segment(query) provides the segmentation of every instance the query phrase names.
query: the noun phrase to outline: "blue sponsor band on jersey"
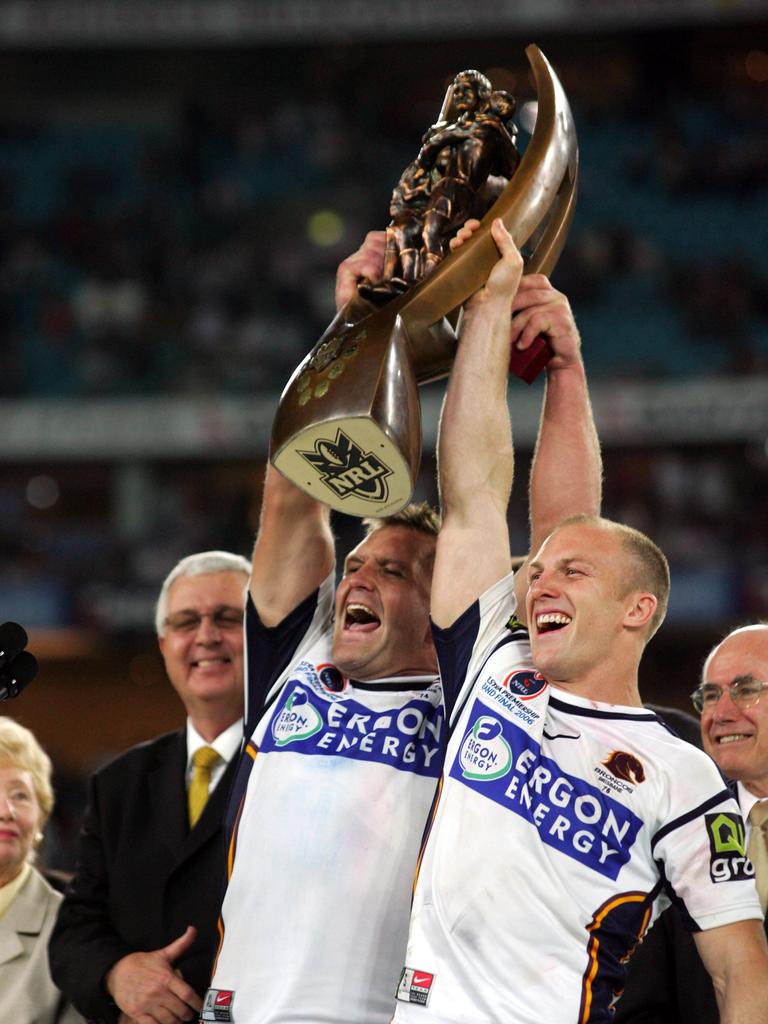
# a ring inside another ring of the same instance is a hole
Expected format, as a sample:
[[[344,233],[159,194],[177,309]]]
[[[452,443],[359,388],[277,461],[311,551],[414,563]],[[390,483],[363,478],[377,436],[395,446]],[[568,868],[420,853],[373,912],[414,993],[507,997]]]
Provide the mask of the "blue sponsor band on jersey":
[[[287,751],[313,756],[333,755],[358,760],[382,763],[403,771],[413,772],[427,777],[438,778],[442,767],[442,741],[444,729],[444,715],[441,703],[433,704],[426,696],[412,698],[399,707],[377,712],[350,696],[322,692],[309,673],[307,677],[288,680],[260,747],[262,752]]]
[[[627,862],[642,822],[630,809],[585,780],[563,771],[554,759],[543,754],[539,743],[514,723],[496,716],[487,705],[475,700],[460,750],[450,769],[450,777],[523,818],[536,828],[543,842],[613,881]]]

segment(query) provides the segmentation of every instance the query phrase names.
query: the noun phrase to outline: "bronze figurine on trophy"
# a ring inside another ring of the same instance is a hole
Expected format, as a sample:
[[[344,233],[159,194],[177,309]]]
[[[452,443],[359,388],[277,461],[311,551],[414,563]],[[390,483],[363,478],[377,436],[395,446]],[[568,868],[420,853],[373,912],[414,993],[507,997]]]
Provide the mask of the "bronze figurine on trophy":
[[[482,218],[516,170],[520,160],[515,143],[516,129],[511,120],[515,107],[515,99],[503,90],[493,91],[489,80],[478,71],[468,70],[457,75],[452,85],[452,105],[460,113],[454,123],[439,122],[427,131],[416,159],[406,168],[392,195],[383,281],[375,286],[363,284],[359,293],[375,302],[378,296],[389,298],[406,290],[432,271],[445,258],[449,240],[470,217]]]
[[[407,166],[392,194],[383,279],[378,282],[361,281],[357,295],[338,313],[316,346],[295,371],[282,395],[273,426],[271,457],[276,468],[303,490],[335,509],[357,516],[393,515],[411,499],[421,453],[421,419],[417,385],[448,374],[456,348],[456,327],[462,304],[483,285],[497,257],[490,231],[491,220],[500,216],[524,255],[527,273],[550,273],[561,251],[574,211],[578,154],[575,130],[567,98],[552,68],[537,46],[526,49],[539,96],[536,126],[522,160],[516,146],[515,99],[475,70],[460,71],[449,88],[438,121],[427,131],[416,159]],[[530,383],[552,355],[543,337],[523,353],[513,351],[509,370]],[[481,219],[481,227],[458,251],[449,252],[449,240],[472,217]]]

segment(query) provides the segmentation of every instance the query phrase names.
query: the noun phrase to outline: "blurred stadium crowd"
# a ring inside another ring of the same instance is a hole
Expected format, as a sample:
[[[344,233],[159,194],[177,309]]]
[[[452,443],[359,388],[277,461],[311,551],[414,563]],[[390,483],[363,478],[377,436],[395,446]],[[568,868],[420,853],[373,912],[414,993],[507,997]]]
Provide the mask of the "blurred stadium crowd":
[[[3,394],[58,397],[157,393],[256,394],[276,390],[329,318],[329,284],[336,260],[370,228],[383,224],[390,190],[439,106],[448,58],[412,73],[401,51],[384,49],[370,58],[402,75],[367,75],[356,60],[330,59],[326,50],[221,56],[221,76],[214,60],[167,58],[174,90],[163,92],[163,58],[112,56],[114,75],[102,83],[92,61],[69,55],[38,56],[34,113],[6,110],[0,156],[3,203],[0,284],[6,309],[0,388]],[[647,65],[660,40],[615,42],[596,64],[589,45],[556,62],[574,107],[581,149],[581,191],[576,223],[557,277],[577,307],[589,345],[590,373],[644,376],[755,372],[768,367],[768,140],[761,128],[765,121],[768,56],[745,52],[739,75],[722,61],[714,82],[663,67]],[[667,56],[695,74],[695,41],[666,39]],[[513,66],[496,72],[524,98],[531,93],[519,48]],[[22,90],[26,76],[15,60]]]

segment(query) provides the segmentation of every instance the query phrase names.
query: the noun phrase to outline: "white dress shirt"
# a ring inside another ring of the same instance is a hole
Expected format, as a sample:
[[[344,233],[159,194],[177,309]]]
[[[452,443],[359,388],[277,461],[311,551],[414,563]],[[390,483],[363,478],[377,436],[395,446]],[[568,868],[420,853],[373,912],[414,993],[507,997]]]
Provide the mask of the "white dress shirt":
[[[220,734],[211,743],[202,738],[188,718],[186,728],[187,762],[185,780],[188,789],[193,775],[193,757],[196,751],[202,747],[207,746],[212,747],[220,756],[220,760],[212,767],[209,787],[209,795],[213,791],[223,775],[229,763],[238,752],[242,743],[243,733],[243,721],[239,719]]]

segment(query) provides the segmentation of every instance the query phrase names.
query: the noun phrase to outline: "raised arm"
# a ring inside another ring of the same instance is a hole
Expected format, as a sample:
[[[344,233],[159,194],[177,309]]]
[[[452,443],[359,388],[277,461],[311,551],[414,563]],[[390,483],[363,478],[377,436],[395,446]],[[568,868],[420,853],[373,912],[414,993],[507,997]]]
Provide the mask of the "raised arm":
[[[250,589],[259,616],[266,627],[277,625],[305,598],[319,586],[334,565],[334,544],[328,508],[307,495],[288,481],[269,464],[265,479],[260,524],[253,554],[253,565]],[[357,282],[364,277],[376,282],[380,279],[383,267],[386,237],[384,232],[374,231],[367,234],[361,247],[338,266],[336,278],[336,304],[339,309],[355,295]]]
[[[334,545],[328,508],[310,497],[283,477],[275,468],[268,464],[265,480],[260,525],[254,549],[250,591],[261,621],[268,627],[277,625],[305,598],[319,586],[334,565]]]
[[[500,220],[493,222],[492,233],[501,255],[484,288],[466,305],[459,344],[442,413],[438,444],[438,461],[443,523],[438,542],[432,589],[431,615],[437,626],[447,627],[485,590],[509,571],[510,563],[507,510],[513,475],[513,448],[506,394],[509,356],[509,334],[512,303],[523,269],[521,256]]]
[[[526,349],[538,335],[545,335],[555,353],[546,368],[545,394],[529,486],[530,550],[535,552],[554,527],[566,516],[578,513],[599,514],[601,505],[602,459],[589,396],[579,334],[566,296],[555,290],[544,275],[531,275],[523,278],[513,304],[512,345]],[[519,571],[516,583],[518,617],[525,618],[526,573]]]
[[[580,338],[567,297],[555,290],[544,275],[531,275],[523,278],[513,303],[512,345],[526,349],[538,335],[545,335],[555,353],[546,370],[545,394],[530,482],[531,551],[535,551],[558,522],[568,515],[579,513],[599,514],[601,505],[602,467],[600,447],[592,413],[581,350]]]
[[[694,937],[700,956],[712,979],[720,1013],[721,1024],[768,1024],[768,952],[762,926],[757,920],[747,920],[695,933]]]

